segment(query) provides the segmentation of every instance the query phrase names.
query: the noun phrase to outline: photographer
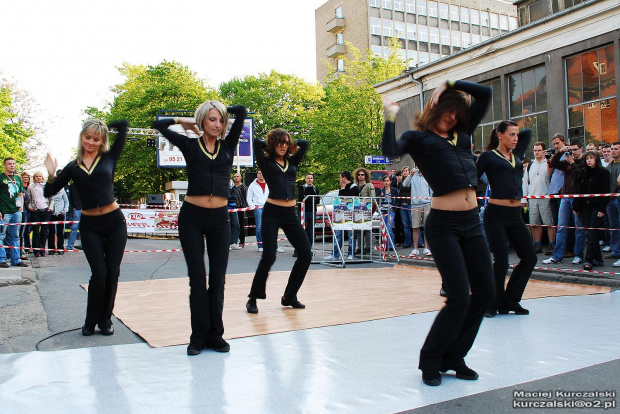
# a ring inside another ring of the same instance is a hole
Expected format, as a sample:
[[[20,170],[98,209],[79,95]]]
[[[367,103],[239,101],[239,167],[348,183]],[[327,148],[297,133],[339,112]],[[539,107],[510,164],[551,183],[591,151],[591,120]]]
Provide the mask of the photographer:
[[[575,218],[576,235],[573,264],[583,264],[583,253],[585,245],[585,232],[583,228],[583,219],[578,215],[574,215],[573,208],[573,199],[569,198],[562,198],[560,203],[556,241],[556,247],[551,257],[543,261],[544,264],[562,263],[566,252],[567,230],[571,216]],[[577,179],[579,175],[579,171],[583,169],[585,165],[585,161],[583,157],[583,144],[578,140],[572,140],[570,146],[565,146],[558,150],[553,156],[550,161],[552,167],[565,172],[564,184],[562,188],[561,195],[577,194]],[[561,160],[564,154],[565,159]]]

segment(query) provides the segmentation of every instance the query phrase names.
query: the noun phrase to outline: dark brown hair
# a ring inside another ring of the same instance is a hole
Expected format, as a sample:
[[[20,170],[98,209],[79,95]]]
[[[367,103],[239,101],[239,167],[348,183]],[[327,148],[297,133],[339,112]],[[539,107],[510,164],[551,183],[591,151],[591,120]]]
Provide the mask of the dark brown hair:
[[[417,130],[421,131],[432,130],[438,122],[441,117],[447,112],[456,112],[457,124],[454,128],[458,130],[469,131],[470,124],[469,109],[470,103],[468,97],[463,93],[454,89],[447,89],[441,95],[437,103],[431,106],[431,101],[427,102],[423,112],[416,114],[414,122]]]
[[[285,157],[288,157],[295,153],[297,149],[297,147],[293,141],[291,136],[289,132],[281,128],[277,128],[272,130],[267,134],[266,139],[267,146],[265,150],[267,154],[268,158],[272,159],[276,158],[276,148],[279,143],[289,142],[288,148]]]
[[[518,124],[516,122],[509,120],[501,121],[497,127],[491,131],[488,146],[484,149],[487,151],[492,150],[497,148],[499,144],[499,138],[497,133],[505,133],[509,126],[513,126],[518,127]]]

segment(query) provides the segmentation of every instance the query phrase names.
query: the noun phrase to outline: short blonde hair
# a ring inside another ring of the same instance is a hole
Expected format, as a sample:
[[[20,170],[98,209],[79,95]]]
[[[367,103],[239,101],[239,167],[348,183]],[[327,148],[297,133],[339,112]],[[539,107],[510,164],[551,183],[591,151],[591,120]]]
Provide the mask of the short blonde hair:
[[[37,171],[33,173],[32,177],[33,179],[37,177],[35,176],[41,176],[41,178],[43,178],[43,174],[39,171]]]
[[[229,115],[225,105],[218,101],[207,101],[200,105],[195,112],[194,118],[197,126],[199,130],[203,131],[203,126],[204,120],[207,116],[210,110],[213,109],[217,110],[221,115],[223,119],[223,126],[222,131],[220,135],[220,139],[224,139],[227,133],[229,119]]]
[[[92,131],[99,134],[102,140],[102,144],[99,148],[99,154],[109,151],[108,129],[105,123],[99,119],[91,118],[84,121],[82,125],[82,129],[80,133],[78,144],[78,154],[77,158],[78,162],[81,162],[83,155],[84,151],[81,139],[83,135],[89,131]]]

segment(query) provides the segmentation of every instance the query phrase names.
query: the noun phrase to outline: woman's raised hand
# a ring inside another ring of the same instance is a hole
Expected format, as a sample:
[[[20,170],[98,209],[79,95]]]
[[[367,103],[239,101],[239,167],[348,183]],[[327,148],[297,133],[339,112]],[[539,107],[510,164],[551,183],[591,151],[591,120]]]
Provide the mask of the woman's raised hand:
[[[193,131],[196,135],[201,136],[201,133],[195,121],[195,118],[191,117],[183,117],[178,119],[178,123],[187,131]]]
[[[48,177],[54,177],[57,170],[58,164],[57,160],[53,158],[52,157],[50,153],[47,153],[44,163],[45,166],[48,172]]]
[[[448,88],[448,83],[444,82],[434,90],[431,96],[430,101],[430,105],[433,106],[437,104],[441,96]]]
[[[393,102],[387,98],[383,96],[383,102],[385,114],[391,114],[395,115],[399,112],[400,107],[397,103]]]

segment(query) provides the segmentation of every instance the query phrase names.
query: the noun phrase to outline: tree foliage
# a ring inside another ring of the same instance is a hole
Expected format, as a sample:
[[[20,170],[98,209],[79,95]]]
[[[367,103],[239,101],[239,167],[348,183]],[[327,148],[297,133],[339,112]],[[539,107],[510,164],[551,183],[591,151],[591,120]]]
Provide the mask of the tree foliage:
[[[369,50],[362,51],[347,43],[348,54],[344,56],[344,72],[337,72],[332,67],[325,88],[325,96],[321,106],[314,119],[313,142],[314,163],[317,167],[316,172],[331,189],[337,185],[339,172],[345,170],[351,171],[364,164],[366,155],[378,153],[383,129],[383,108],[380,95],[375,91],[373,85],[399,75],[407,66],[396,52],[395,43],[391,47],[391,55],[385,58],[379,57]]]
[[[119,119],[127,119],[131,128],[151,128],[158,112],[163,109],[194,111],[204,100],[220,98],[218,92],[205,86],[204,81],[197,78],[196,74],[177,62],[163,62],[155,66],[133,65],[126,63],[118,70],[125,78],[124,82],[111,88],[115,95],[108,111],[90,107],[86,112],[89,116],[102,118],[107,122]],[[157,168],[155,147],[146,147],[144,136],[134,141],[128,141],[116,167],[115,184],[115,191],[118,198],[124,201],[136,200],[150,193],[163,193],[166,182],[186,179],[186,169],[170,168]]]
[[[26,163],[27,156],[24,145],[29,138],[33,136],[34,132],[21,122],[14,111],[12,94],[12,90],[3,86],[0,89],[0,159],[12,156],[21,167]]]

